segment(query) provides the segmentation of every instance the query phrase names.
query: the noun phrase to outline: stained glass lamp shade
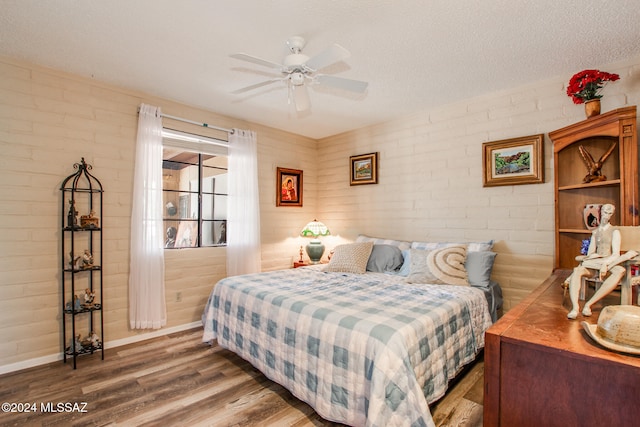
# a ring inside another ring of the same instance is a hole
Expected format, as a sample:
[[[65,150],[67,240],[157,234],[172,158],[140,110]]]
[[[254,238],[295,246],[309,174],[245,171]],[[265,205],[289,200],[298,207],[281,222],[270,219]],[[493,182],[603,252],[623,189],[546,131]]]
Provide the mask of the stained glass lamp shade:
[[[320,260],[326,248],[318,238],[318,236],[325,236],[331,234],[325,224],[314,219],[314,220],[308,223],[303,229],[300,234],[300,236],[313,238],[305,248],[312,264],[317,264]]]

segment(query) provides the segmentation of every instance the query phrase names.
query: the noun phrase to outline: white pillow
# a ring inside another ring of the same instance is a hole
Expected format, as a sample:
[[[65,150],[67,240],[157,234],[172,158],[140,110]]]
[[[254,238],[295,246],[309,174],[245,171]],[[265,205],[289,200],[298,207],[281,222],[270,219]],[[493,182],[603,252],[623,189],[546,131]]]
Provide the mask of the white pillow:
[[[325,269],[325,271],[336,272],[341,272],[363,274],[366,270],[367,263],[373,248],[373,242],[356,242],[358,243],[345,244],[339,245],[335,247],[333,254],[329,263]]]
[[[411,249],[410,253],[411,267],[409,276],[404,280],[408,283],[437,284],[447,284],[463,286],[469,286],[468,275],[465,267],[465,263],[467,250],[466,245],[457,245],[436,249],[429,251],[425,250]]]
[[[411,247],[411,243],[406,241],[401,241],[397,240],[387,239],[372,237],[364,235],[360,235],[356,238],[356,242],[368,242],[370,241],[377,245],[389,245],[398,247],[401,251],[403,250],[407,250]]]
[[[411,243],[411,249],[415,249],[430,250],[453,246],[463,245],[467,245],[467,252],[486,251],[491,251],[493,247],[494,241],[490,240],[485,242],[419,242],[415,241]]]

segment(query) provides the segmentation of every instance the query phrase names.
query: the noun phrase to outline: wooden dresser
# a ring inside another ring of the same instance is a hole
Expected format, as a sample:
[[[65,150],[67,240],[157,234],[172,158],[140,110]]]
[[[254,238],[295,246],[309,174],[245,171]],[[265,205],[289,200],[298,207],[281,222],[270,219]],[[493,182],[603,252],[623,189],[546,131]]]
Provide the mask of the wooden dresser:
[[[574,321],[567,320],[568,294],[563,306],[563,291],[561,284],[569,274],[569,270],[556,270],[545,282],[523,301],[512,309],[485,333],[484,427],[500,426],[507,427],[545,426],[576,427],[615,427],[640,425],[640,357],[610,351],[592,341],[579,325],[581,320],[596,324],[601,308],[601,302],[593,306],[594,312],[590,318],[579,317]]]

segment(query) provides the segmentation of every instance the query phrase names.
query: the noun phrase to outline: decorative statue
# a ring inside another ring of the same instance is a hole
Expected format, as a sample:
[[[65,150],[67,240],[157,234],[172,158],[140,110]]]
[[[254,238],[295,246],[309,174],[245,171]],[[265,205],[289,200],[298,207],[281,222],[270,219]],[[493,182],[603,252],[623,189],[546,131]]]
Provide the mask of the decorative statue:
[[[85,249],[84,252],[82,259],[83,265],[83,269],[89,269],[93,267],[93,264],[94,260],[92,255],[88,249]]]
[[[86,308],[90,308],[94,306],[95,293],[93,292],[88,288],[85,289],[84,300],[84,304],[83,304]]]
[[[73,252],[71,252],[69,253],[70,257],[70,260],[69,265],[72,270],[76,268],[77,264],[81,257],[74,257]]]
[[[586,256],[582,255],[575,257],[580,264],[565,281],[568,285],[572,308],[567,317],[574,320],[577,316],[579,309],[579,295],[583,277],[593,276],[594,270],[598,272],[599,279],[603,281],[602,285],[591,298],[585,304],[582,311],[583,316],[588,316],[592,314],[591,307],[617,287],[626,273],[626,269],[619,264],[636,256],[638,252],[630,251],[621,256],[620,252],[621,242],[621,233],[610,224],[610,220],[615,211],[615,207],[610,204],[604,204],[601,209],[601,217],[599,226],[592,233],[588,251]]]
[[[595,161],[591,155],[583,146],[579,146],[579,151],[584,162],[587,168],[588,173],[583,180],[583,183],[597,182],[606,180],[606,176],[602,175],[601,170],[602,167],[607,158],[609,157],[615,148],[617,143],[613,142],[608,149],[600,158],[598,161]]]
[[[79,311],[82,309],[81,302],[80,298],[76,295],[74,295],[74,309],[75,311]]]
[[[69,199],[69,207],[68,218],[67,220],[68,224],[67,224],[69,228],[77,228],[78,226],[78,220],[77,218],[78,212],[75,208],[75,202],[72,198],[70,201]]]
[[[78,334],[74,341],[75,345],[75,351],[78,352],[82,350],[83,348],[81,341],[81,336],[82,335]]]
[[[96,331],[91,331],[90,339],[91,341],[91,345],[95,348],[99,347],[99,342],[100,344],[99,337],[95,332]]]

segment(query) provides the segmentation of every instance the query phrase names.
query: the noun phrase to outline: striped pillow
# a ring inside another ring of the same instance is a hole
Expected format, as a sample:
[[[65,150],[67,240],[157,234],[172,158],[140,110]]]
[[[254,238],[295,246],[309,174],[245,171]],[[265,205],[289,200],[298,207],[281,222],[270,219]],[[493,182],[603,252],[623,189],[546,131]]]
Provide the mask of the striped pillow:
[[[465,266],[466,255],[467,249],[466,245],[456,245],[429,251],[413,249],[410,250],[411,267],[409,276],[404,280],[408,283],[437,284],[447,284],[463,286],[469,286],[468,276]]]
[[[334,252],[329,263],[324,271],[354,273],[361,274],[365,273],[367,264],[373,247],[373,242],[359,242],[357,243],[343,244],[335,247]]]

